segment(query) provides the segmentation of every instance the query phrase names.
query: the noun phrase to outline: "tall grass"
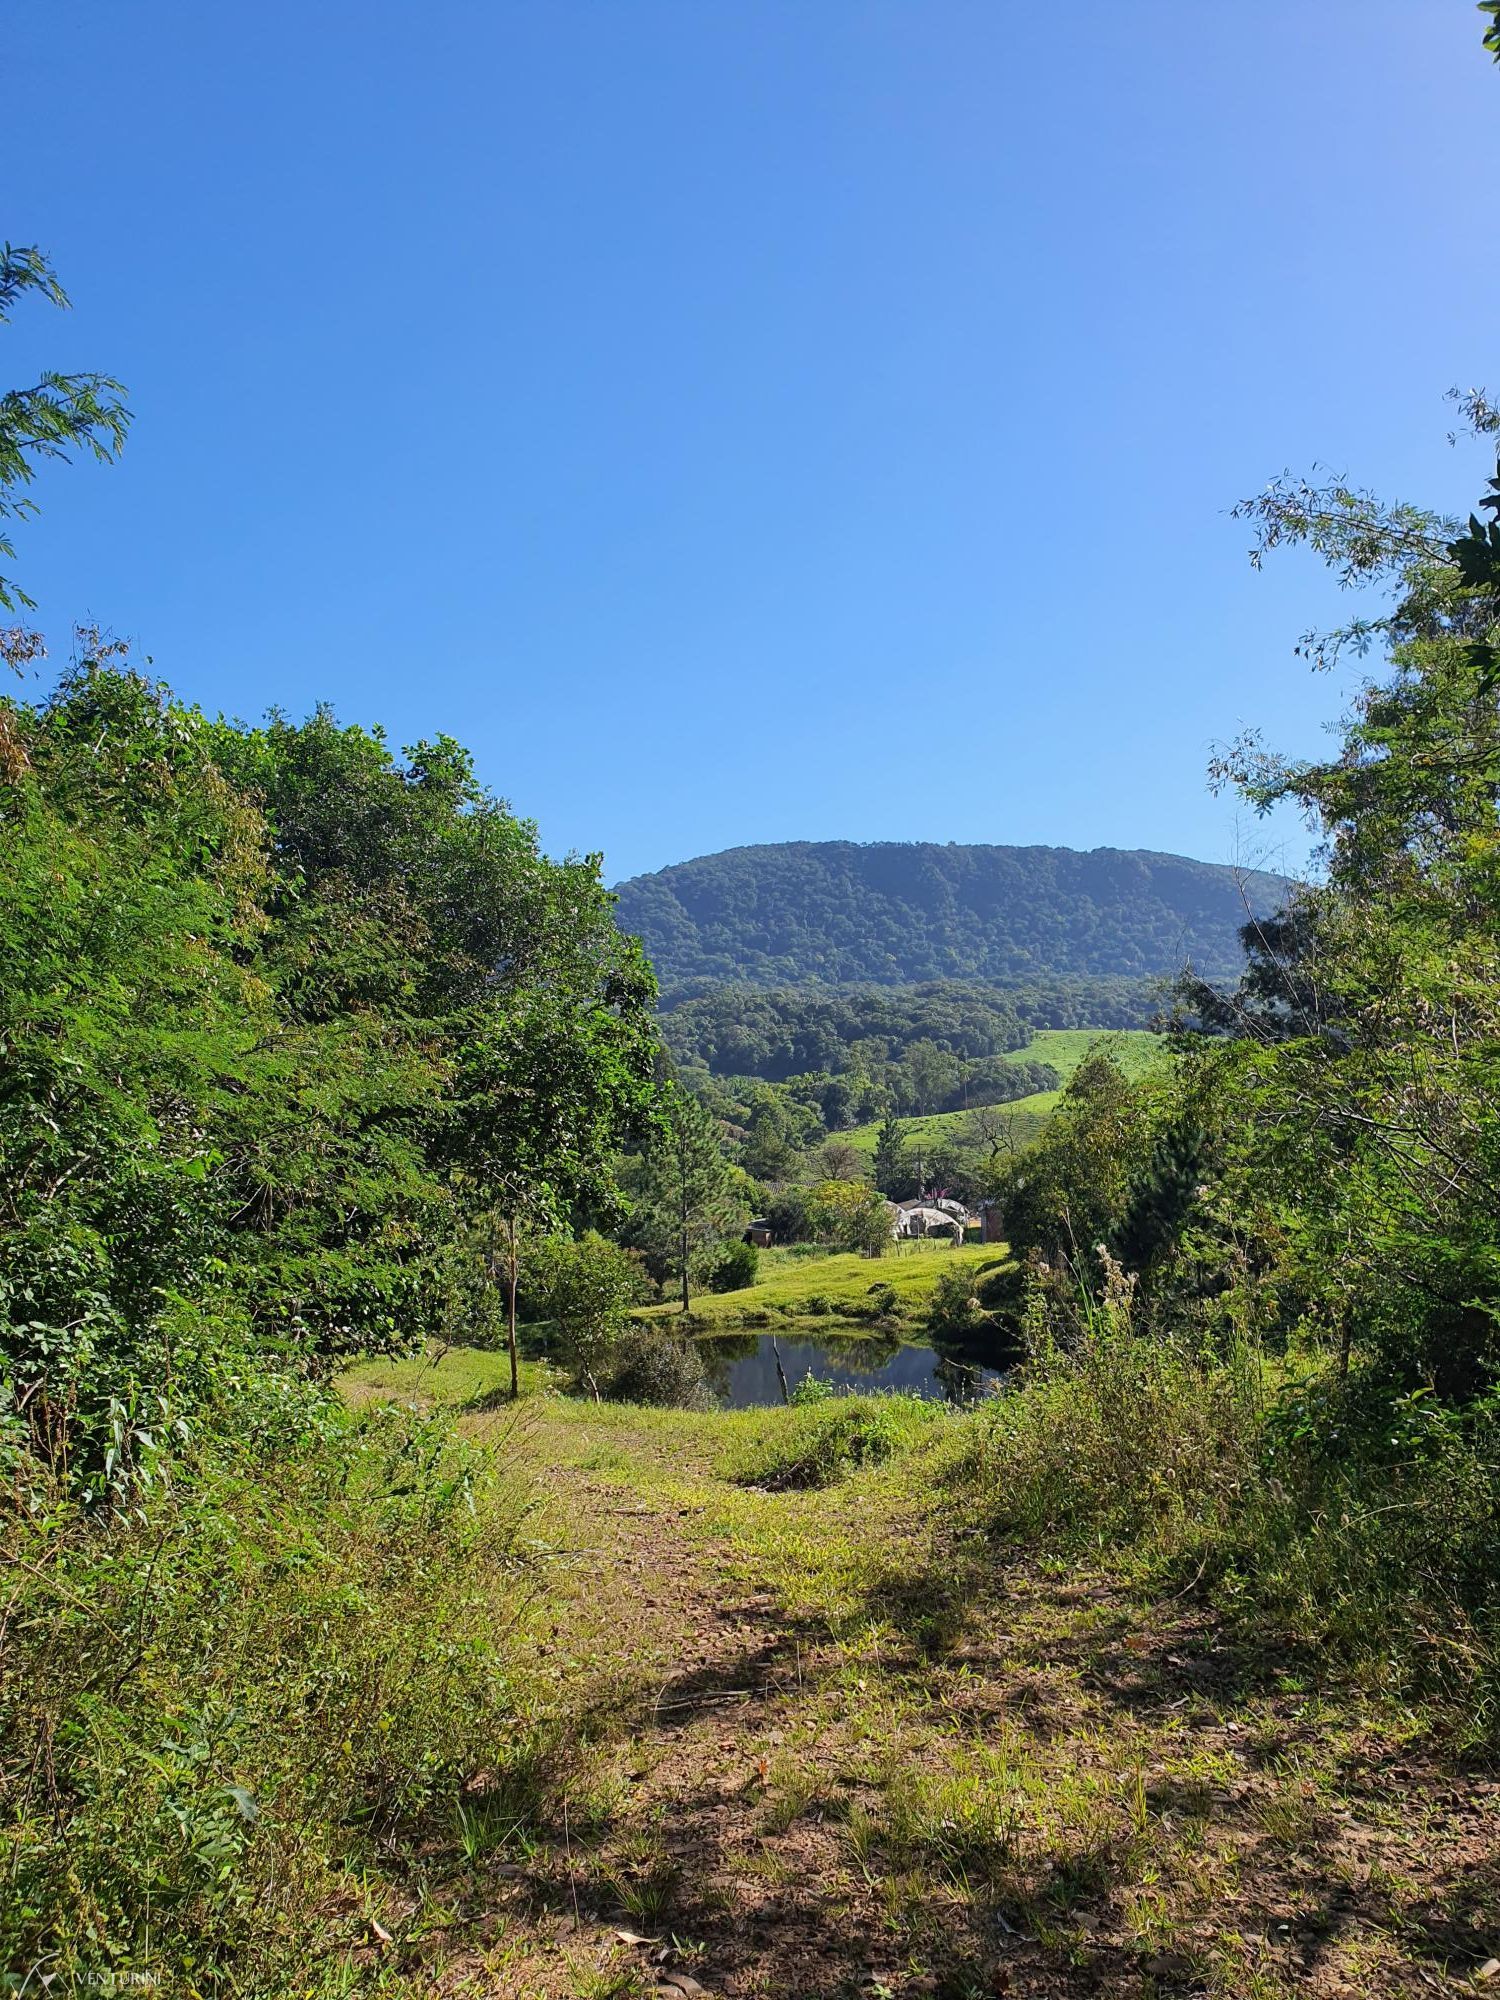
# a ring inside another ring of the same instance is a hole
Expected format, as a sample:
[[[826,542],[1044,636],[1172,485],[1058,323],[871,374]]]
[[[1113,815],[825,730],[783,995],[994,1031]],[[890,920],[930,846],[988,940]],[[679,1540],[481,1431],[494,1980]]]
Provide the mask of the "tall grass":
[[[778,1413],[774,1427],[764,1427],[737,1451],[732,1451],[723,1468],[737,1482],[776,1491],[823,1488],[834,1485],[864,1466],[880,1464],[932,1436],[948,1420],[943,1404],[903,1392],[850,1396],[809,1378],[795,1393],[791,1407]]]
[[[1208,1593],[1257,1647],[1303,1652],[1393,1696],[1434,1698],[1464,1740],[1494,1745],[1500,1736],[1500,1397],[1458,1413],[1421,1394],[1395,1395],[1378,1383],[1343,1377],[1324,1355],[1271,1363],[1243,1343],[1223,1352],[1137,1321],[1128,1285],[1109,1284],[1074,1297],[1064,1313],[1032,1314],[1033,1357],[1015,1379],[961,1427],[948,1474],[993,1530],[1065,1553],[1114,1551],[1149,1589]]]
[[[66,1508],[8,1519],[0,1552],[5,1668],[0,1695],[0,1965],[20,1979],[36,1968],[68,1985],[146,1973],[167,1990],[277,1995],[337,1986],[342,1946],[360,1941],[418,1844],[453,1838],[465,1787],[482,1774],[487,1791],[526,1775],[537,1754],[506,1638],[526,1585],[514,1551],[524,1501],[495,1468],[465,1451],[440,1419],[387,1413],[354,1417],[316,1406],[270,1451],[265,1436],[199,1448],[139,1515],[99,1527]]]
[[[1082,1295],[1077,1336],[1064,1345],[1051,1337],[1034,1348],[1032,1360],[1014,1384],[981,1407],[966,1438],[967,1475],[989,1496],[996,1527],[1101,1541],[1146,1543],[1158,1557],[1169,1558],[1199,1545],[1205,1533],[1231,1519],[1254,1474],[1262,1393],[1259,1365],[1248,1351],[1211,1364],[1176,1341],[1137,1331],[1117,1305]]]

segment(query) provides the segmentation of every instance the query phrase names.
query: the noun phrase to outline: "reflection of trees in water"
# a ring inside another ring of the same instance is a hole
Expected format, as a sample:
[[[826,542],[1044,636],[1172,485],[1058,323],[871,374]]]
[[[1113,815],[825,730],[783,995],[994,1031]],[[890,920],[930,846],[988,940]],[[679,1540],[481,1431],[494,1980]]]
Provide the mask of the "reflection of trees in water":
[[[758,1330],[702,1336],[699,1340],[699,1349],[706,1361],[711,1355],[719,1355],[730,1361],[752,1357],[759,1352],[761,1343],[769,1339],[768,1335]]]
[[[902,1342],[893,1334],[879,1333],[835,1337],[827,1342],[815,1343],[821,1355],[828,1363],[848,1372],[868,1374],[876,1374],[884,1370],[901,1350]]]
[[[943,1336],[923,1343],[906,1343],[890,1332],[820,1333],[811,1337],[802,1328],[779,1335],[784,1366],[794,1386],[806,1373],[862,1378],[861,1388],[887,1373],[902,1351],[932,1362],[932,1376],[899,1386],[939,1395],[953,1403],[972,1402],[985,1393],[988,1376],[1007,1370],[1020,1358],[1016,1348],[989,1329]],[[696,1343],[711,1392],[718,1402],[750,1407],[776,1403],[781,1397],[771,1352],[771,1334],[758,1330],[700,1336]],[[748,1379],[742,1373],[735,1398],[731,1379],[736,1362],[756,1363]]]
[[[769,1337],[759,1332],[751,1331],[700,1336],[696,1342],[698,1353],[703,1363],[708,1389],[716,1401],[723,1402],[729,1397],[731,1368],[734,1361],[753,1358],[759,1353],[761,1342]]]
[[[1014,1342],[997,1334],[992,1327],[965,1333],[953,1333],[933,1337],[932,1348],[936,1356],[934,1378],[949,1402],[972,1402],[987,1392],[987,1376],[1006,1372],[1020,1360],[1019,1348]]]
[[[980,1366],[939,1354],[934,1370],[934,1381],[949,1403],[965,1404],[977,1401],[985,1392],[985,1374]]]

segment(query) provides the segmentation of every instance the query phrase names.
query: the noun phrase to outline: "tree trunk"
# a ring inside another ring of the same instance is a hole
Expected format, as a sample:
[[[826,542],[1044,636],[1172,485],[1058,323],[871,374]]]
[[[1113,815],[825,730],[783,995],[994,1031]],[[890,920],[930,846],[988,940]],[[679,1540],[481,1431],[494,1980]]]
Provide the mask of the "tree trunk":
[[[681,1232],[680,1250],[681,1256],[681,1293],[682,1311],[686,1314],[690,1309],[690,1292],[688,1262],[688,1232],[685,1220]]]
[[[517,1400],[519,1394],[517,1327],[517,1227],[513,1212],[508,1221],[508,1251],[506,1273],[507,1313],[507,1333],[510,1368],[510,1400]]]

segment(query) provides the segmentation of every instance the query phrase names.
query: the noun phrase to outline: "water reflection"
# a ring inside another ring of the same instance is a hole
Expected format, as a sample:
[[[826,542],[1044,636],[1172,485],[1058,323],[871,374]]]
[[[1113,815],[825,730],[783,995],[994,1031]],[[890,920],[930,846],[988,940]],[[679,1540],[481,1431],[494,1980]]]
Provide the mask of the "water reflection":
[[[1010,1365],[1010,1358],[998,1349],[992,1335],[972,1343],[948,1342],[917,1346],[862,1329],[857,1335],[777,1336],[782,1366],[792,1389],[809,1373],[849,1391],[896,1390],[955,1403],[970,1402],[990,1391]],[[782,1401],[771,1334],[760,1331],[700,1337],[698,1344],[712,1394],[722,1406],[735,1409],[773,1405]]]

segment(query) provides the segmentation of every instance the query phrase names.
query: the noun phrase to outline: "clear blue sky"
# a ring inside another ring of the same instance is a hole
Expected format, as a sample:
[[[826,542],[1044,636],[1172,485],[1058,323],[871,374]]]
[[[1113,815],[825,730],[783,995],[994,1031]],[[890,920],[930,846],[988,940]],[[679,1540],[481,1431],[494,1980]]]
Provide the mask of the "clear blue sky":
[[[1290,655],[1297,632],[1341,607],[1311,558],[1252,574],[1228,505],[1280,469],[1324,464],[1395,495],[1465,505],[1483,470],[1478,448],[1449,450],[1444,389],[1491,378],[1500,272],[1488,235],[1500,92],[1468,0],[1079,0],[302,0],[12,0],[1,32],[7,85],[4,234],[49,250],[76,302],[69,317],[35,305],[2,337],[0,385],[40,365],[108,368],[127,381],[137,426],[119,467],[49,475],[19,554],[54,648],[86,616],[137,639],[182,692],[242,716],[324,700],[404,741],[445,729],[474,746],[484,779],[540,824],[549,849],[603,849],[611,878],[736,843],[785,838],[912,838],[1160,847],[1213,859],[1260,858],[1276,838],[1204,787],[1210,745],[1255,722],[1281,747],[1313,749],[1340,696]]]

